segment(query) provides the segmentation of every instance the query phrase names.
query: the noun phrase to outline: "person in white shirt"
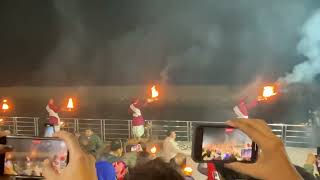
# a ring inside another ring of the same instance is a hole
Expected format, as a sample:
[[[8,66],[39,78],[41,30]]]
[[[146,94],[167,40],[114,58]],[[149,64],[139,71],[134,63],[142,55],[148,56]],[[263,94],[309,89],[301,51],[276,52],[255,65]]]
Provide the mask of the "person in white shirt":
[[[172,130],[169,130],[167,134],[167,136],[163,142],[163,147],[162,158],[164,161],[169,163],[172,158],[173,158],[179,153],[186,155],[187,155],[187,152],[185,152],[179,149],[177,142],[175,141],[176,137],[176,132]]]

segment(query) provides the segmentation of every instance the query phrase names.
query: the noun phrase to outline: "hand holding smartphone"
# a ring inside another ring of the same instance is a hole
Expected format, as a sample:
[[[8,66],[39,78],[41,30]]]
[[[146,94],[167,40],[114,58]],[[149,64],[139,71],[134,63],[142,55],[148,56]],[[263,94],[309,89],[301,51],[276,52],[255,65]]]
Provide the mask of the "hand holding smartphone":
[[[222,163],[239,161],[240,162],[254,162],[256,159],[258,149],[255,143],[244,133],[240,130],[226,125],[204,125],[198,126],[195,130],[194,135],[192,155],[193,160],[197,162],[211,162],[209,161],[218,162],[222,162]]]

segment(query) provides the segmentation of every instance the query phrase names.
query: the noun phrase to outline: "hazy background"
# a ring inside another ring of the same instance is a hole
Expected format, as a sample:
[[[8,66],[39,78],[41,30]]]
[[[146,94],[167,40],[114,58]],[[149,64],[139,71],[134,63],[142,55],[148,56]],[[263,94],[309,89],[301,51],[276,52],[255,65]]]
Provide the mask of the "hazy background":
[[[132,96],[139,96],[146,91],[146,86],[155,83],[159,83],[168,94],[175,94],[174,87],[185,86],[188,93],[180,98],[173,98],[160,103],[162,108],[147,112],[148,117],[177,119],[187,117],[191,119],[211,119],[215,115],[222,119],[230,116],[217,114],[226,111],[231,114],[230,109],[238,101],[240,96],[255,96],[257,86],[262,83],[280,81],[298,88],[286,90],[282,93],[289,92],[283,98],[262,108],[263,114],[273,114],[282,115],[268,118],[291,120],[293,116],[300,121],[304,121],[307,109],[318,106],[318,91],[320,67],[320,36],[318,32],[320,28],[320,0],[254,0],[226,0],[222,1],[214,0],[152,0],[94,0],[42,1],[30,0],[2,0],[0,4],[0,86],[5,88],[0,90],[0,96],[9,97],[16,101],[16,114],[30,114],[45,113],[43,107],[49,97],[54,96],[62,102],[63,97],[81,92],[81,116],[111,116],[116,111],[122,112],[113,117],[126,117],[127,106]],[[113,95],[114,91],[104,90],[123,86],[123,94]],[[50,87],[69,87],[75,91],[55,91]],[[130,86],[139,86],[138,90],[131,91]],[[223,87],[224,91],[214,90],[216,86]],[[197,94],[207,95],[208,99],[200,98]],[[209,97],[218,96],[223,102]],[[183,100],[191,96],[194,101]],[[101,88],[97,94],[95,88]],[[98,98],[107,96],[115,98]],[[27,91],[28,96],[22,95]],[[168,110],[170,113],[161,113]],[[166,114],[165,118],[160,116]]]

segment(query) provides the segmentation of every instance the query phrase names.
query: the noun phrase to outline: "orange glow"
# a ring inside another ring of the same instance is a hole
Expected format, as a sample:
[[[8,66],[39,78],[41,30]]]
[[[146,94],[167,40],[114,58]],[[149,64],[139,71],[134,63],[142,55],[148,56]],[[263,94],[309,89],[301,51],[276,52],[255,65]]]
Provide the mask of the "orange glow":
[[[187,175],[191,175],[193,171],[193,170],[190,166],[186,166],[183,170],[186,176]]]
[[[67,108],[70,112],[74,107],[73,99],[71,98],[68,99],[68,100]]]
[[[0,118],[0,123],[1,123],[5,120],[3,118]]]
[[[265,98],[268,98],[277,94],[275,91],[275,87],[273,86],[265,86],[263,89],[263,94],[261,95]]]
[[[157,149],[155,145],[151,148],[150,152],[153,154],[155,154],[157,151]]]
[[[152,95],[151,93],[152,97],[153,98],[157,98],[159,95],[159,93],[157,89],[156,90],[156,86],[152,86],[151,91]]]
[[[10,107],[9,106],[7,102],[8,102],[5,98],[2,103],[2,110],[5,111],[9,110]]]
[[[60,123],[61,128],[62,127],[66,126],[65,125],[65,124],[62,120]]]

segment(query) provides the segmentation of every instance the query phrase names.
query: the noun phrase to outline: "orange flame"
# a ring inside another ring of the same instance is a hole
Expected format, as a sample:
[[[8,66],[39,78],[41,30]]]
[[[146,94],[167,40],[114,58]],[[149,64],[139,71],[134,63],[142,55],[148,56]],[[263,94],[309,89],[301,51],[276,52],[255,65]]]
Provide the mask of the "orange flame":
[[[69,97],[67,106],[68,110],[72,110],[74,107],[73,99],[71,97],[70,99]]]
[[[263,89],[263,94],[261,95],[265,98],[268,98],[277,94],[275,91],[275,87],[273,86],[265,86]]]
[[[9,102],[5,99],[4,98],[2,105],[2,110],[5,111],[9,110],[9,105],[6,103]]]
[[[153,154],[155,154],[157,151],[157,149],[155,145],[151,148],[150,152]]]
[[[193,170],[190,166],[186,166],[183,170],[186,175],[191,175],[193,171]]]
[[[156,86],[152,86],[151,91],[152,95],[151,93],[152,97],[153,98],[157,98],[159,95],[159,93],[157,89],[156,90]]]

